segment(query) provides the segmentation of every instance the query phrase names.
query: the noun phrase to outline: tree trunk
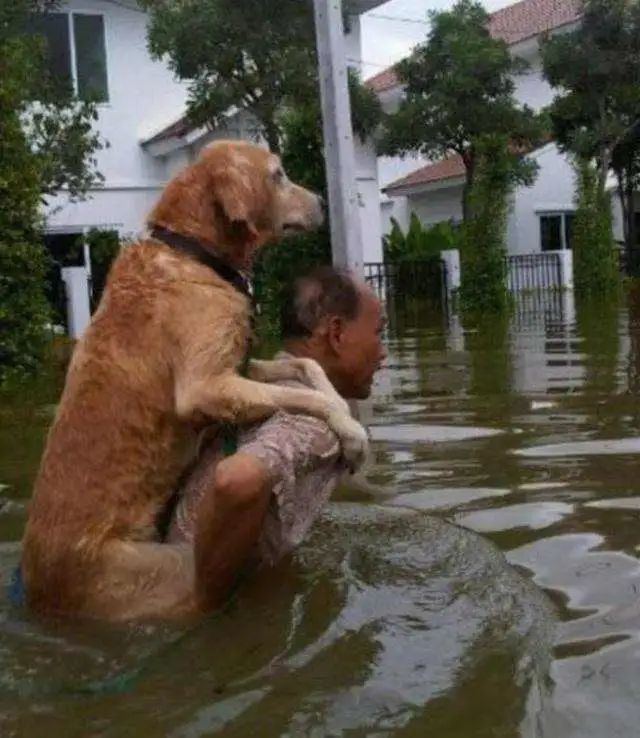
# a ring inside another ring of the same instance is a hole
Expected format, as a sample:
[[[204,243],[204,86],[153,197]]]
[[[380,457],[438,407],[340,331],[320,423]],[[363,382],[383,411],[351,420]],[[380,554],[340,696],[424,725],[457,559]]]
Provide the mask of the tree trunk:
[[[632,178],[627,176],[627,185],[625,194],[626,206],[626,219],[625,238],[627,249],[629,253],[637,251],[638,247],[638,237],[636,225],[635,200],[633,182]]]
[[[617,192],[621,208],[623,225],[625,246],[628,252],[630,248],[630,242],[629,225],[627,209],[626,184],[624,169],[616,168],[615,173],[618,183]]]
[[[279,156],[281,152],[280,139],[280,134],[279,129],[274,120],[273,116],[268,116],[264,121],[264,135],[270,150]]]
[[[462,157],[465,167],[465,181],[463,187],[462,206],[463,222],[468,222],[473,214],[470,199],[474,182],[475,168],[475,162],[472,154],[467,153],[462,155]]]
[[[606,184],[612,158],[611,153],[611,148],[605,145],[601,147],[599,167],[598,184],[600,194],[604,194],[606,190]]]

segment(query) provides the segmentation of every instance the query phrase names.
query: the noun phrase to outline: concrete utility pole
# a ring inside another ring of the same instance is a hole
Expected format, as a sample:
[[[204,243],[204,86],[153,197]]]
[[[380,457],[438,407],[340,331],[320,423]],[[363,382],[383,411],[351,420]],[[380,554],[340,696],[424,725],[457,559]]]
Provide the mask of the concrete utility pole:
[[[350,269],[357,274],[363,274],[363,249],[355,171],[355,163],[342,13],[341,0],[314,0],[315,19],[323,124],[325,155],[327,174],[333,261],[336,266]]]

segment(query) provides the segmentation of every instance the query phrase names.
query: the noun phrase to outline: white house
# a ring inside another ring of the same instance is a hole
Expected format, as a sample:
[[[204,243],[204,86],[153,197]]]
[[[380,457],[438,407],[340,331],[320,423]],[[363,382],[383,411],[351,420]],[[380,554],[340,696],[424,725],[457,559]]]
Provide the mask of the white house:
[[[533,187],[519,187],[513,195],[508,223],[507,241],[510,254],[521,254],[570,249],[575,190],[574,171],[568,158],[561,154],[552,142],[530,154],[539,163],[539,174]],[[462,217],[462,188],[464,180],[464,167],[458,155],[440,161],[425,162],[416,169],[416,160],[380,158],[379,163],[383,232],[388,232],[392,215],[405,228],[411,215],[414,211],[426,225],[448,220],[459,221]],[[579,22],[579,0],[523,0],[494,13],[490,16],[490,31],[493,36],[508,42],[512,55],[526,59],[530,68],[515,79],[517,100],[538,110],[552,101],[554,92],[543,77],[541,65],[540,42],[543,34],[573,30]],[[392,111],[402,97],[402,88],[392,67],[368,80],[367,84],[377,92],[384,107]],[[621,238],[622,229],[619,211],[614,200],[617,238]]]
[[[256,138],[255,126],[244,111],[230,111],[226,126],[215,130],[191,127],[184,118],[187,96],[186,85],[174,77],[165,63],[149,58],[146,37],[147,15],[131,0],[66,0],[43,20],[42,30],[47,37],[57,71],[70,77],[80,97],[89,90],[100,93],[98,130],[110,146],[97,154],[98,168],[104,177],[104,184],[90,191],[84,201],[72,203],[63,191],[49,203],[46,214],[47,243],[54,252],[63,249],[68,240],[91,228],[110,229],[125,237],[136,236],[143,228],[146,215],[163,187],[174,173],[194,158],[202,147],[215,138],[228,137]],[[376,158],[372,148],[357,144],[357,176],[365,243],[373,247],[366,260],[379,260],[381,240]],[[357,67],[361,64],[360,15],[351,18],[345,41],[347,63]],[[380,4],[382,0],[358,0],[353,9],[359,14]]]

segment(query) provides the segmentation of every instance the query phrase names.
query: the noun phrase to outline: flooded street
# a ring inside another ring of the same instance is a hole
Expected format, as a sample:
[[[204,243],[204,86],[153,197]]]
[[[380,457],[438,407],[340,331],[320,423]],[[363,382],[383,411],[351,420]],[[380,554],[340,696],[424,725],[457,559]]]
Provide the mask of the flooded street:
[[[511,318],[464,331],[460,319],[416,302],[389,307],[388,357],[364,416],[371,429],[375,460],[368,471],[371,493],[343,487],[295,559],[245,584],[226,610],[196,626],[110,626],[36,622],[3,601],[0,607],[0,736],[118,736],[189,738],[204,736],[384,736],[458,738],[517,736],[556,738],[636,737],[640,713],[640,294],[608,305],[575,305],[567,294],[522,298]],[[26,501],[60,386],[55,375],[0,403],[0,569],[5,582],[17,562]]]

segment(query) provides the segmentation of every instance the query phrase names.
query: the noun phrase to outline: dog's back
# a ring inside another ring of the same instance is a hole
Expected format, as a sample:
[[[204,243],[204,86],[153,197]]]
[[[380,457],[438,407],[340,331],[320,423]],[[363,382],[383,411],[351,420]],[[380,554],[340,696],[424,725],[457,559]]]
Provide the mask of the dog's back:
[[[157,514],[168,499],[183,468],[190,458],[196,436],[196,426],[177,417],[175,411],[171,326],[175,311],[182,301],[179,292],[190,279],[208,280],[208,270],[177,257],[165,247],[145,243],[127,247],[116,261],[101,304],[91,324],[74,353],[56,418],[50,431],[37,479],[24,542],[23,568],[30,604],[37,609],[79,610],[90,579],[100,576],[100,550],[109,539],[154,540]]]

